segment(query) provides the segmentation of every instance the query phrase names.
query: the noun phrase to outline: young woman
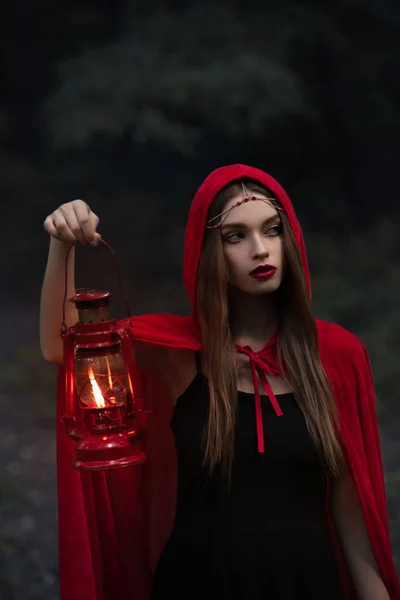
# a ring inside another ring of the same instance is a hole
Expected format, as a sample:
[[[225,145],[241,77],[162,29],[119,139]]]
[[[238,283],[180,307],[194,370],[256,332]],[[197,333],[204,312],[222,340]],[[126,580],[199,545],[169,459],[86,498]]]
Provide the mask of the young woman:
[[[193,310],[191,316],[146,315],[123,322],[134,329],[136,356],[145,382],[161,381],[165,393],[154,398],[147,384],[147,403],[156,402],[159,423],[149,433],[149,478],[143,501],[148,507],[154,573],[152,600],[214,597],[236,600],[337,600],[348,597],[363,600],[400,600],[400,591],[392,556],[372,381],[368,357],[359,339],[339,326],[316,320],[311,307],[309,274],[302,232],[287,194],[273,178],[257,169],[239,164],[215,170],[203,183],[192,202],[185,235],[184,279]],[[84,202],[78,200],[60,207],[44,221],[52,238],[41,303],[41,347],[46,360],[62,364],[62,346],[59,334],[63,291],[63,273],[66,250],[71,243],[98,243],[98,219]],[[173,434],[178,479],[175,503],[174,468],[167,438]],[[69,293],[74,290],[72,258],[69,268]],[[66,316],[70,325],[77,321],[73,307]],[[152,453],[152,435],[158,436]]]

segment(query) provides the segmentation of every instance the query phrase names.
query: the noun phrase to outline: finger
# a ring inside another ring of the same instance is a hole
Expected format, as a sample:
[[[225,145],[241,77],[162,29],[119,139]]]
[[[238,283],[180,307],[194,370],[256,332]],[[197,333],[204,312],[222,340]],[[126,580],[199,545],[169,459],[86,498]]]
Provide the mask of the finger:
[[[77,243],[77,239],[71,230],[67,223],[65,218],[61,212],[58,212],[53,215],[53,221],[59,237],[62,241],[66,241],[73,244]]]
[[[96,232],[95,235],[95,240],[89,243],[93,247],[97,247],[99,243],[102,238],[101,234],[100,234]]]
[[[99,218],[94,212],[90,210],[89,213],[89,217],[95,230],[97,229],[99,222]]]
[[[79,222],[74,210],[72,206],[64,207],[66,206],[61,206],[59,210],[60,210],[63,215],[68,226],[75,238],[83,245],[87,244]]]
[[[48,234],[53,237],[58,239],[59,237],[57,230],[54,223],[52,215],[49,215],[45,220],[43,225]]]
[[[86,203],[80,202],[74,202],[73,205],[74,213],[78,222],[80,226],[81,231],[86,243],[90,243],[96,240],[95,231],[95,227],[93,227],[92,221],[90,217],[90,209]]]
[[[101,239],[101,234],[96,231],[99,221],[99,219],[97,215],[91,211],[90,212],[89,217],[92,224],[92,226],[95,232],[95,236],[94,241],[90,242],[90,244],[94,247],[98,245],[98,244]]]

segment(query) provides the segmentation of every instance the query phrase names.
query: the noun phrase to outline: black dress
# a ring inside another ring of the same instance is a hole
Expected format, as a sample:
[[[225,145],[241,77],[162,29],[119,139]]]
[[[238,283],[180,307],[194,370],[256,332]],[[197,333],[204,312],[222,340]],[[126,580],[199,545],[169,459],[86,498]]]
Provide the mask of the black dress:
[[[152,600],[214,600],[342,600],[343,594],[325,520],[327,478],[308,433],[303,416],[291,392],[277,397],[284,415],[277,418],[267,396],[261,396],[266,451],[262,455],[257,452],[254,394],[238,392],[238,402],[232,482],[229,491],[217,472],[211,477],[203,466],[202,428],[208,411],[208,390],[205,377],[199,372],[176,404],[171,424],[177,448],[178,474],[177,512],[172,533],[162,553],[155,573]]]

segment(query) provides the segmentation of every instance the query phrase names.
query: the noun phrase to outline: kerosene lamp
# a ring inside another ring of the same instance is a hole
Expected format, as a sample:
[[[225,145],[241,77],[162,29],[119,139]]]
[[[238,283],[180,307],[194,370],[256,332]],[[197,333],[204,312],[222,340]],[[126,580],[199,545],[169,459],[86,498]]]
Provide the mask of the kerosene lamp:
[[[79,317],[78,322],[67,330],[63,323],[62,332],[64,343],[65,399],[65,413],[63,417],[67,433],[76,441],[74,467],[81,470],[105,470],[134,465],[146,461],[146,456],[143,450],[143,434],[145,426],[145,413],[133,348],[133,337],[130,329],[119,326],[115,320],[110,317],[109,308],[110,292],[90,289],[81,289],[70,299],[75,303]]]

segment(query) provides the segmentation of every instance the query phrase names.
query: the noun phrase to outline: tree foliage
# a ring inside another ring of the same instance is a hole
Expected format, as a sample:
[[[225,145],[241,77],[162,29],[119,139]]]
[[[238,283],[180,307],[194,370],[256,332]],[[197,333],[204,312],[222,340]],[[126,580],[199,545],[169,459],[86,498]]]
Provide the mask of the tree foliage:
[[[123,38],[114,44],[90,50],[75,58],[64,62],[59,68],[59,86],[47,103],[46,111],[56,144],[60,146],[85,143],[92,133],[119,134],[129,130],[135,142],[157,141],[184,151],[190,150],[205,128],[215,128],[225,135],[233,136],[244,133],[256,134],[261,130],[265,131],[273,120],[286,114],[303,114],[306,110],[301,82],[286,60],[285,29],[279,28],[275,22],[270,23],[267,31],[258,14],[253,14],[244,20],[227,7],[198,3],[178,12],[158,11],[129,30]]]
[[[59,84],[47,101],[45,109],[49,130],[57,147],[85,144],[94,134],[117,135],[129,132],[134,143],[157,142],[184,152],[191,150],[204,130],[214,129],[230,137],[243,135],[258,136],[267,134],[277,118],[295,115],[321,131],[363,141],[368,132],[399,126],[399,85],[394,73],[399,72],[400,60],[393,48],[398,48],[399,21],[393,11],[358,1],[316,5],[308,3],[300,4],[293,1],[270,3],[268,7],[240,12],[236,3],[226,4],[196,3],[175,11],[158,9],[151,14],[131,21],[123,36],[114,43],[95,47],[61,63],[58,72]]]

